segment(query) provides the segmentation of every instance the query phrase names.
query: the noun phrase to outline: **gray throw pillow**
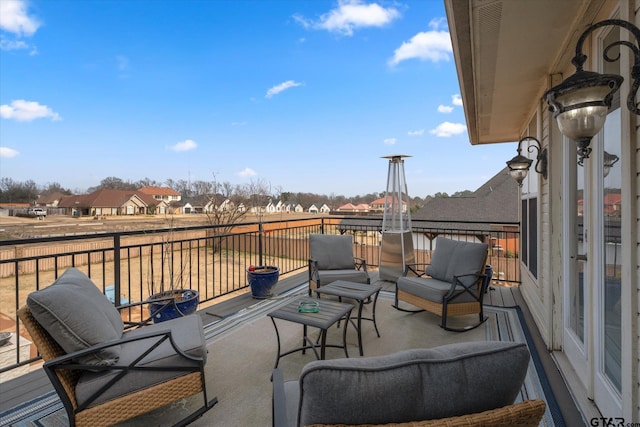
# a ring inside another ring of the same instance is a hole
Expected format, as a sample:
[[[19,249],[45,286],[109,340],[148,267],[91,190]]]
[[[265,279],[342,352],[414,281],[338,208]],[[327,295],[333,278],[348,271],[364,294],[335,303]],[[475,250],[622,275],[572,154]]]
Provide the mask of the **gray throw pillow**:
[[[488,250],[488,245],[484,243],[461,242],[458,241],[454,251],[450,258],[449,265],[446,275],[449,279],[449,282],[453,282],[454,276],[458,276],[470,274],[480,274],[484,272],[486,255]],[[461,277],[460,280],[466,287],[472,284],[477,280],[477,276],[468,276],[466,277]]]
[[[123,332],[123,322],[118,311],[113,305],[100,291],[94,283],[82,272],[74,268],[69,268],[54,283],[42,290],[31,293],[26,300],[33,316],[38,322],[67,353],[83,350],[97,344],[112,340],[120,339]],[[95,365],[110,365],[117,362],[120,351],[120,346],[113,346],[93,355],[80,358],[78,362]]]
[[[443,418],[481,412],[502,407],[513,403],[520,392],[530,361],[530,354],[525,343],[484,341],[453,344],[427,349],[413,349],[383,356],[312,361],[302,369],[299,382],[300,395],[298,419],[299,425],[322,424],[354,425],[395,423]]]
[[[310,234],[310,252],[311,258],[317,261],[319,270],[355,269],[353,254],[353,244],[351,235],[336,235]]]
[[[438,237],[436,241],[435,249],[432,255],[430,264],[425,270],[428,275],[435,279],[450,282],[452,281],[452,277],[448,275],[449,264],[458,242],[446,238]]]

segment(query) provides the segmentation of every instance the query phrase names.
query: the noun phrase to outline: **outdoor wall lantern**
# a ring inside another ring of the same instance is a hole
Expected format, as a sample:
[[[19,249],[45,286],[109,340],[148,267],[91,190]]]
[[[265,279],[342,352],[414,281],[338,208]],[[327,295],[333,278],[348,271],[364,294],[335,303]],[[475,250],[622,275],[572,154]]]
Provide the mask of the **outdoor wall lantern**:
[[[617,155],[608,153],[607,151],[604,151],[603,170],[604,177],[608,176],[609,173],[611,169],[614,165],[616,163],[619,161],[619,157]]]
[[[579,163],[589,156],[592,150],[589,146],[591,140],[603,127],[614,95],[619,88],[623,80],[622,76],[614,74],[604,74],[582,70],[587,57],[582,51],[582,46],[587,36],[596,29],[610,25],[622,27],[631,32],[636,37],[636,44],[626,41],[615,41],[604,49],[603,58],[609,62],[616,62],[620,57],[620,53],[614,57],[609,56],[609,50],[616,46],[626,46],[634,52],[634,64],[631,71],[632,86],[627,98],[627,106],[630,111],[636,114],[640,114],[636,100],[636,94],[640,85],[640,29],[627,21],[616,19],[610,19],[593,24],[582,33],[576,45],[576,53],[571,62],[576,68],[576,72],[561,83],[547,91],[543,96],[549,105],[549,109],[557,120],[559,128],[563,135],[575,141],[578,146]]]
[[[529,145],[528,150],[530,153],[534,147],[538,152],[536,164],[534,169],[546,179],[547,179],[547,148],[542,149],[540,141],[531,136],[524,137],[518,142],[517,155],[509,161],[506,162],[509,169],[509,173],[516,181],[520,187],[529,170],[533,160],[526,157],[521,154],[523,142],[529,140],[534,141],[535,145]]]

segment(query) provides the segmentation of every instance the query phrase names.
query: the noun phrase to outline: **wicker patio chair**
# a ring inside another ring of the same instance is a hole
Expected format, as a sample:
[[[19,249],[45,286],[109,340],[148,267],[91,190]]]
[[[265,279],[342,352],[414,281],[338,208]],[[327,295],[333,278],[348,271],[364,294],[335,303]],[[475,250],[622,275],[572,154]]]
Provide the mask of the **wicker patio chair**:
[[[86,336],[87,331],[77,330],[84,328],[95,334],[95,329],[108,328],[110,322],[118,323],[111,310],[120,316],[115,308],[90,280],[79,270],[69,269],[47,288],[30,294],[26,305],[18,309],[18,316],[45,362],[43,368],[65,407],[71,426],[108,426],[127,420],[178,400],[202,393],[203,405],[175,425],[186,425],[201,416],[218,402],[216,398],[208,400],[205,382],[206,344],[199,315],[192,315],[127,331],[120,330],[120,337],[96,343],[86,342],[96,338]],[[85,345],[84,349],[69,351],[69,334],[81,337]],[[44,319],[41,308],[63,320],[69,328],[60,334],[61,327],[56,320]],[[92,319],[77,319],[87,312]],[[75,307],[80,314],[76,315],[70,307]],[[87,309],[81,305],[96,303]],[[94,319],[102,324],[93,324]]]
[[[370,278],[367,271],[366,259],[354,256],[353,249],[353,241],[351,235],[336,235],[312,234],[309,236],[310,248],[310,259],[308,260],[309,282],[309,295],[311,295],[312,291],[323,285],[339,280],[361,283],[370,283]]]
[[[405,266],[404,274],[396,282],[396,299],[394,307],[400,310],[410,312],[427,311],[441,316],[441,327],[447,330],[462,332],[472,329],[483,323],[486,319],[483,312],[483,299],[485,292],[485,268],[488,255],[488,245],[484,243],[476,243],[457,241],[439,237],[436,241],[436,248],[433,254],[430,264],[412,264]],[[479,318],[478,322],[464,327],[452,327],[447,324],[448,317],[478,313]],[[403,301],[419,308],[419,310],[400,308],[399,301]]]

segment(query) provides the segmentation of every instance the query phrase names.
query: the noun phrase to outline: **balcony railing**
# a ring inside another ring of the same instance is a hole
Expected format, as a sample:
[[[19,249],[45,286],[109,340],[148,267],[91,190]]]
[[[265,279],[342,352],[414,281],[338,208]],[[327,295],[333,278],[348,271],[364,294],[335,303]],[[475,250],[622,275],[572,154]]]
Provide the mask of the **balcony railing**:
[[[12,344],[4,347],[0,365],[0,382],[26,373],[40,361],[15,313],[24,304],[30,293],[48,286],[67,268],[75,267],[85,272],[117,306],[147,299],[151,294],[172,288],[196,289],[200,294],[200,307],[206,307],[234,294],[247,291],[246,268],[251,265],[279,265],[282,278],[306,271],[309,257],[308,235],[315,233],[353,235],[355,254],[365,259],[372,269],[378,267],[381,223],[380,217],[323,217],[298,219],[187,227],[9,240],[0,241],[0,330],[9,331],[15,334]],[[483,241],[490,244],[489,263],[493,266],[494,284],[516,285],[520,278],[518,256],[519,224],[459,223],[423,222],[414,220],[412,226],[416,262],[429,262],[436,237],[442,236],[469,241]],[[129,311],[127,320],[141,320],[144,313]]]

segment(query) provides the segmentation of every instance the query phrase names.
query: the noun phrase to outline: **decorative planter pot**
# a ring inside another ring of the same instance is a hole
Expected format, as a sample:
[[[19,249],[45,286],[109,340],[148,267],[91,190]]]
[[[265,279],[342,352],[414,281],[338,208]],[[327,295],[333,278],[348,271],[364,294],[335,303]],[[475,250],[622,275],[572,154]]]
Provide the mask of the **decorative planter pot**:
[[[151,295],[147,300],[165,299],[165,300],[149,304],[149,311],[154,323],[157,323],[184,316],[194,313],[196,311],[199,301],[199,291],[188,289],[176,289],[162,292]]]
[[[272,297],[272,290],[278,281],[280,271],[278,266],[258,266],[254,267],[252,266],[246,269],[248,282],[251,288],[253,298],[262,299]]]

